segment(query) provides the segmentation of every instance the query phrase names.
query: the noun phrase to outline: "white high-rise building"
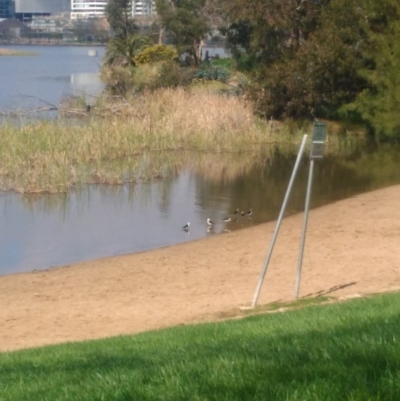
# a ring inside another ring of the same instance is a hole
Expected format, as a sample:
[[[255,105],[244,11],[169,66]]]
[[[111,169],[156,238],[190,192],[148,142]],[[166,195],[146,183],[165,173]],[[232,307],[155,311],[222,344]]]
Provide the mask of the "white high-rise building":
[[[105,8],[109,0],[71,0],[71,19],[84,19],[96,17],[104,17],[105,12]],[[149,15],[156,13],[156,9],[155,0],[132,0],[132,17],[138,16]]]
[[[136,16],[151,15],[156,13],[156,9],[155,0],[132,0],[132,16]]]
[[[105,13],[105,8],[109,0],[71,0],[71,19],[84,19],[100,17],[104,17]]]

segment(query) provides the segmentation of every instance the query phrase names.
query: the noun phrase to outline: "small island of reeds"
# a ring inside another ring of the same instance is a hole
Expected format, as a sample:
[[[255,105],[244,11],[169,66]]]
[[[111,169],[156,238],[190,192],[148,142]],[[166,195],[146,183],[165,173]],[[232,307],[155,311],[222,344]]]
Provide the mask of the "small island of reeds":
[[[103,96],[88,111],[86,107],[59,109],[65,115],[86,116],[79,124],[71,124],[43,121],[19,126],[9,123],[3,124],[0,130],[0,189],[25,193],[51,193],[64,192],[73,187],[88,184],[121,184],[168,177],[180,171],[181,167],[193,161],[193,151],[198,155],[199,163],[208,163],[209,168],[216,163],[222,168],[241,168],[248,166],[267,153],[271,145],[295,145],[299,142],[303,134],[311,129],[311,123],[304,131],[297,129],[293,132],[288,125],[263,120],[255,116],[252,104],[241,97],[229,97],[207,92],[193,92],[183,89],[161,89],[134,96],[130,99]],[[338,137],[333,135],[328,144],[328,152],[338,148]]]
[[[12,49],[0,48],[0,56],[34,56],[38,54],[34,52],[32,52],[23,51]]]
[[[271,145],[296,145],[311,125],[304,131],[297,129],[293,133],[289,126],[263,120],[255,116],[251,103],[239,97],[230,97],[204,92],[196,93],[182,89],[161,89],[132,97],[129,101],[124,98],[102,97],[88,112],[85,107],[78,109],[64,109],[64,114],[86,115],[86,119],[79,124],[68,124],[45,121],[19,126],[4,123],[0,130],[1,145],[0,150],[0,189],[27,193],[51,193],[64,192],[73,187],[86,184],[121,184],[167,177],[172,175],[193,159],[193,152],[199,155],[202,165],[207,155],[209,165],[217,163],[223,168],[248,166],[266,153]],[[338,148],[337,136],[333,135],[327,147],[331,151]]]

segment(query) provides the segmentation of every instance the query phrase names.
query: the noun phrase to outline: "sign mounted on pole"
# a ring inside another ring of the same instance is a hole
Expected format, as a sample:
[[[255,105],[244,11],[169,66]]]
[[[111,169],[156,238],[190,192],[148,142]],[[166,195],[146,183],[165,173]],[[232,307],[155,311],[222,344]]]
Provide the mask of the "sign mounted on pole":
[[[302,230],[299,254],[297,273],[296,279],[295,292],[295,296],[297,300],[299,296],[301,276],[304,251],[309,209],[310,205],[311,194],[313,177],[314,161],[316,159],[323,159],[323,154],[324,146],[326,135],[326,123],[316,121],[313,125],[313,129],[312,142],[310,154],[310,164],[307,188],[306,195],[305,207]]]
[[[304,135],[302,140],[295,164],[292,173],[285,196],[282,205],[277,222],[264,264],[262,270],[260,274],[259,279],[252,303],[252,307],[256,306],[261,289],[268,267],[279,231],[284,214],[295,179],[300,165],[301,159],[303,155],[307,139],[307,135]]]
[[[326,123],[322,122],[314,122],[313,127],[312,143],[311,148],[310,155],[310,159],[321,159],[323,156],[324,145],[326,136]]]

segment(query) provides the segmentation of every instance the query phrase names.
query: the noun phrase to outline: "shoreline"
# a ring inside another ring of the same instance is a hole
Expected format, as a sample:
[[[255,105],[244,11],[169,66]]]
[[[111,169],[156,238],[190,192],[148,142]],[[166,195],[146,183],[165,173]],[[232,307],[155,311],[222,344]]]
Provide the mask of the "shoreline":
[[[71,341],[78,341],[153,330],[175,325],[216,320],[222,314],[250,304],[276,222],[271,222],[219,236],[138,253],[111,257],[30,273],[19,273],[0,277],[0,303],[7,306],[0,311],[0,352]],[[300,298],[324,295],[339,297],[395,290],[400,287],[400,255],[395,253],[400,235],[400,212],[397,201],[400,195],[400,184],[352,197],[310,211],[304,259]],[[284,219],[259,300],[259,305],[277,301],[289,301],[294,299],[294,288],[303,214],[299,213]]]
[[[41,42],[31,43],[27,42],[21,43],[4,43],[0,42],[0,47],[17,46],[64,46],[83,47],[106,47],[106,44],[96,43],[92,44],[88,43],[61,43],[63,42],[57,43],[50,43],[46,41],[47,42]]]

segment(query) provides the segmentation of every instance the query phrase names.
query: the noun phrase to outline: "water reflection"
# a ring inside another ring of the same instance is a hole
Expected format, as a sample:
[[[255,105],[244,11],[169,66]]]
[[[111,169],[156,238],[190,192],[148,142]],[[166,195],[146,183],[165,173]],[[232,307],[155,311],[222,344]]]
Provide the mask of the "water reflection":
[[[213,158],[204,154],[194,157],[182,156],[181,167],[176,169],[174,178],[136,185],[90,186],[81,190],[58,196],[25,196],[9,193],[1,193],[0,201],[0,274],[5,274],[46,268],[89,259],[138,251],[160,247],[235,230],[277,218],[296,157],[293,152],[281,152],[276,149],[254,157],[254,154],[232,154],[225,160],[221,157]],[[313,189],[312,208],[359,193],[400,182],[398,171],[400,153],[398,148],[382,147],[378,149],[356,149],[342,157],[328,156],[316,164]],[[286,214],[303,210],[309,161],[303,159]],[[245,212],[252,208],[254,212],[250,217],[232,217],[232,221],[226,223],[221,220],[237,208]],[[216,223],[212,228],[208,228],[206,221],[208,217]],[[189,231],[185,232],[182,228],[187,222],[191,222]],[[244,163],[242,158],[252,157],[253,163]]]

